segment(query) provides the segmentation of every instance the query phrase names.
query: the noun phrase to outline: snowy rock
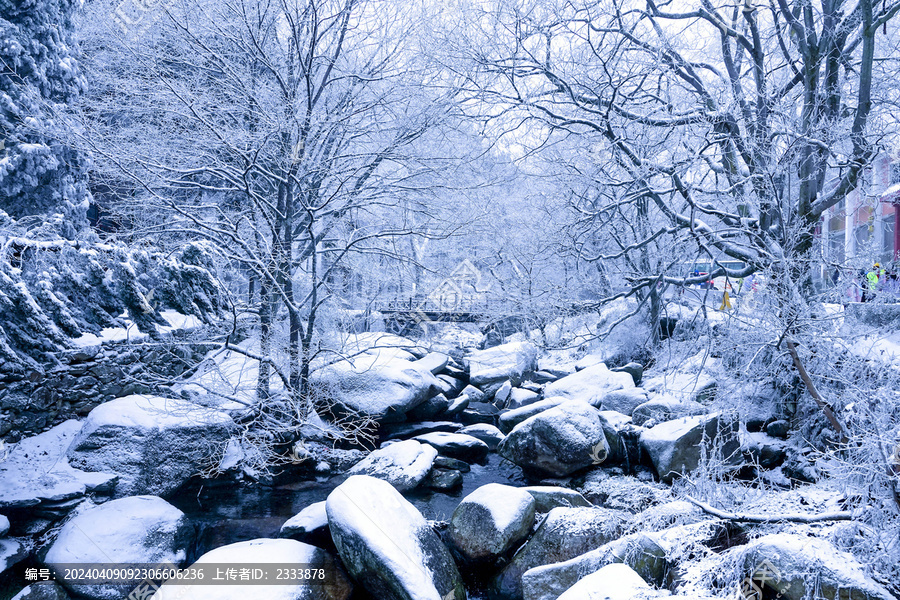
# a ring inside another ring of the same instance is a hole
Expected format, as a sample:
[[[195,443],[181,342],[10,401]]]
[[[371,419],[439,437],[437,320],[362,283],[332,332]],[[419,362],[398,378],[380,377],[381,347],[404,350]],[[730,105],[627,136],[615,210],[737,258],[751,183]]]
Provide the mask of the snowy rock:
[[[506,379],[501,385],[498,390],[494,393],[492,402],[500,409],[507,408],[512,389],[512,385],[510,381]]]
[[[195,537],[195,529],[182,512],[161,498],[154,496],[133,496],[111,501],[80,513],[65,524],[45,556],[44,562],[52,568],[56,567],[57,580],[71,592],[95,599],[117,599],[123,597],[140,583],[140,579],[121,584],[98,584],[75,583],[65,579],[61,565],[79,563],[169,563],[179,566],[186,560],[188,551]]]
[[[106,471],[118,474],[120,479],[114,491],[117,497],[147,493],[164,496],[174,491],[195,474],[211,459],[212,449],[226,444],[235,428],[233,420],[224,412],[203,407],[183,400],[134,395],[116,399],[101,405],[92,410],[68,450],[67,455],[72,465],[90,471]]]
[[[291,564],[303,569],[321,569],[326,577],[313,583],[305,582],[292,582],[281,585],[195,585],[166,582],[153,598],[180,600],[348,600],[354,588],[344,571],[329,553],[319,548],[291,539],[256,539],[231,544],[214,549],[201,556],[194,564],[229,564],[238,567],[252,567],[256,564]]]
[[[597,548],[619,537],[623,531],[628,515],[620,511],[591,507],[578,507],[576,508],[554,508],[548,513],[546,518],[531,538],[515,555],[511,561],[493,581],[492,590],[500,597],[506,599],[521,599],[523,595],[522,577],[525,572],[536,567],[568,560]]]
[[[568,560],[533,568],[525,572],[522,577],[524,600],[555,600],[579,581],[611,564],[624,563],[644,580],[661,585],[667,571],[666,551],[653,534],[635,533],[609,542],[595,549]]]
[[[433,447],[414,440],[408,440],[395,443],[373,452],[349,470],[348,475],[367,475],[388,482],[401,492],[412,490],[422,482],[431,470],[434,460],[439,452]]]
[[[466,385],[461,379],[445,374],[439,374],[437,378],[441,387],[441,392],[445,394],[449,397],[455,397],[461,393]]]
[[[465,593],[460,575],[450,553],[421,514],[393,488],[384,482],[370,477],[354,476],[336,488],[327,498],[326,508],[332,536],[344,565],[354,580],[361,583],[372,596],[384,600],[465,600]]]
[[[331,538],[326,511],[325,500],[308,506],[292,517],[282,525],[278,537],[291,539],[322,548],[329,549],[334,546]]]
[[[468,408],[470,400],[468,396],[463,394],[453,399],[443,415],[440,415],[445,418],[454,418]]]
[[[427,370],[433,374],[436,375],[444,370],[448,365],[450,358],[447,354],[436,352],[431,352],[424,357],[412,363],[416,368]]]
[[[611,564],[588,576],[578,582],[559,596],[559,600],[635,600],[658,597],[660,594],[654,590],[633,570],[625,564]]]
[[[641,435],[641,445],[650,457],[656,471],[662,481],[669,483],[683,472],[687,473],[697,468],[704,445],[709,449],[716,443],[722,444],[722,454],[725,459],[733,459],[735,452],[740,448],[737,436],[738,424],[716,414],[711,414],[685,418],[666,422],[644,431]]]
[[[603,463],[610,451],[603,426],[604,422],[598,411],[586,403],[577,400],[564,403],[527,419],[515,427],[499,446],[498,451],[501,455],[522,467],[555,476],[565,476],[587,466]]]
[[[468,407],[459,414],[459,418],[462,423],[469,424],[483,423],[492,424],[495,420],[500,411],[497,407],[490,403],[480,402],[470,402]]]
[[[457,470],[461,472],[470,472],[471,468],[469,464],[461,460],[439,455],[435,460],[433,465],[435,469],[448,469]]]
[[[489,561],[501,556],[525,538],[529,533],[535,517],[535,499],[525,490],[495,483],[491,483],[480,487],[461,501],[451,517],[448,535],[453,546],[467,562]]]
[[[640,388],[630,388],[610,392],[603,396],[600,402],[600,407],[605,411],[615,411],[631,417],[635,409],[649,400],[647,392]]]
[[[604,397],[612,391],[635,388],[634,381],[628,373],[616,373],[609,370],[605,364],[601,363],[586,368],[547,385],[544,392],[545,397],[561,397],[571,400],[580,400],[599,408]]]
[[[568,401],[567,399],[560,397],[554,397],[541,400],[525,406],[503,412],[498,421],[498,425],[501,430],[508,433],[520,423],[531,417],[551,408],[553,408]]]
[[[670,395],[682,401],[690,401],[704,403],[715,394],[717,387],[717,382],[712,376],[705,373],[689,372],[674,372],[643,379],[642,386],[649,392]],[[708,359],[710,364],[714,363],[714,359]]]
[[[574,369],[576,372],[603,363],[605,359],[605,354],[589,354],[576,361],[574,364]]]
[[[7,517],[3,515],[0,515],[0,537],[6,536],[9,531],[10,527],[10,523]]]
[[[28,586],[11,599],[14,600],[69,600],[69,596],[61,586],[53,581],[43,581]]]
[[[431,397],[408,412],[407,417],[414,421],[423,421],[432,419],[443,414],[448,410],[452,403],[445,395],[441,393]]]
[[[468,396],[471,402],[481,402],[485,399],[485,395],[483,391],[478,388],[471,385],[467,385],[459,394]]]
[[[461,424],[450,421],[425,421],[418,423],[407,423],[383,424],[380,430],[382,438],[387,440],[400,439],[408,439],[417,435],[434,432],[455,432],[461,429]]]
[[[448,469],[434,468],[429,474],[423,485],[433,490],[447,492],[462,486],[463,482],[462,474],[459,470],[453,469]]]
[[[643,426],[651,421],[658,423],[693,415],[703,414],[707,409],[700,403],[689,400],[681,400],[674,396],[668,395],[661,395],[635,407],[631,415],[635,425]]]
[[[784,420],[777,420],[770,423],[766,426],[766,433],[770,436],[777,438],[785,439],[787,438],[790,427],[789,423]]]
[[[339,409],[356,414],[367,415],[381,422],[391,422],[402,421],[405,414],[428,399],[440,387],[438,381],[428,368],[401,359],[383,360],[360,359],[354,362],[342,361],[314,371],[310,377],[311,384],[332,395]]]
[[[552,486],[529,486],[521,489],[529,493],[535,499],[535,510],[539,513],[545,513],[557,507],[589,507],[593,506],[579,492],[567,488]]]
[[[741,579],[752,577],[755,585],[765,588],[787,600],[801,600],[815,593],[815,597],[828,599],[849,598],[864,600],[887,600],[893,597],[887,590],[866,575],[866,570],[851,554],[840,551],[827,541],[822,539],[783,533],[764,536],[743,547],[736,548],[732,551],[740,555]]]
[[[541,398],[540,394],[531,390],[520,388],[513,388],[510,393],[507,405],[508,409],[516,409],[538,402]]]
[[[322,472],[343,473],[365,458],[366,454],[360,450],[335,448],[331,445],[313,441],[306,441],[300,440],[294,444],[293,453],[297,460],[316,466],[316,472]]]
[[[490,450],[486,443],[472,436],[458,433],[450,433],[436,432],[416,436],[415,440],[435,447],[440,454],[469,462],[478,462],[483,460]]]
[[[506,436],[494,425],[480,423],[467,426],[459,430],[458,433],[471,436],[484,442],[492,452],[496,449]]]
[[[466,360],[469,370],[471,384],[477,386],[500,380],[508,379],[516,383],[521,381],[525,373],[535,370],[537,351],[535,346],[527,342],[515,342],[498,346],[488,349],[474,352],[467,356]]]
[[[4,572],[11,567],[25,559],[29,555],[26,549],[19,541],[12,539],[0,539],[0,573]]]
[[[588,473],[580,492],[592,503],[613,509],[626,510],[637,513],[653,506],[672,500],[670,488],[663,484],[648,482],[643,482],[633,477],[625,476],[610,476],[601,469]]]
[[[36,436],[25,438],[13,446],[5,460],[0,462],[0,509],[39,508],[41,512],[64,516],[73,506],[73,502],[87,494],[108,494],[115,486],[118,477],[114,474],[86,472],[73,468],[66,457],[66,450],[81,429],[83,424],[72,419]]]
[[[609,370],[616,372],[625,372],[631,375],[635,385],[640,385],[643,375],[643,367],[641,364],[634,362],[630,362],[620,367],[615,367]]]

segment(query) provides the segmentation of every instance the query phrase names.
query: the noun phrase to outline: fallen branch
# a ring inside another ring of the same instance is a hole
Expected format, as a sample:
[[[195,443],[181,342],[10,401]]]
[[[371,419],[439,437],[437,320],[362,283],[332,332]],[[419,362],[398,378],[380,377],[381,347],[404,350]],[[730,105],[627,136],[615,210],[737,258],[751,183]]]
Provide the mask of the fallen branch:
[[[813,523],[827,521],[831,521],[852,520],[852,513],[845,511],[826,513],[816,515],[802,514],[783,514],[774,516],[732,513],[720,510],[698,500],[688,496],[687,500],[698,507],[705,512],[721,519],[732,521],[760,523],[780,522],[784,521],[802,523]]]
[[[810,395],[815,401],[837,433],[840,435],[841,443],[847,443],[847,436],[842,426],[837,419],[832,410],[821,396],[800,359],[794,343],[790,338],[785,338],[788,350],[793,360],[795,366]]]

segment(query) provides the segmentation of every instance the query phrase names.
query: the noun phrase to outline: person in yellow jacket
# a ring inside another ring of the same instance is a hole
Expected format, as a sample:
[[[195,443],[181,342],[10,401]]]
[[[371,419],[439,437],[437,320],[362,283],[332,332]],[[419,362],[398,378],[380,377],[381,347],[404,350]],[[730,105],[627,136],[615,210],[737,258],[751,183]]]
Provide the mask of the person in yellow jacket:
[[[883,280],[885,273],[884,269],[881,268],[880,263],[875,262],[873,268],[873,269],[866,274],[867,286],[867,290],[868,294],[864,295],[870,300],[874,299],[879,285],[879,281]]]

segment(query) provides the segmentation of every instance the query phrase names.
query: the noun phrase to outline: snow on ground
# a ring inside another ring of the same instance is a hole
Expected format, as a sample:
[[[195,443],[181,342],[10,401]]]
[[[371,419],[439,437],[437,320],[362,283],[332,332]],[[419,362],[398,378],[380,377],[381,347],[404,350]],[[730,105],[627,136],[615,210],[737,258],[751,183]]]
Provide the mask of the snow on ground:
[[[138,330],[130,320],[124,318],[125,327],[103,328],[99,335],[86,333],[72,340],[74,345],[81,348],[95,346],[107,343],[126,341],[136,342],[145,340],[150,336]],[[192,315],[184,315],[172,310],[166,310],[159,313],[170,324],[166,326],[157,325],[157,330],[164,335],[179,330],[188,330],[196,328],[201,325],[200,319]]]

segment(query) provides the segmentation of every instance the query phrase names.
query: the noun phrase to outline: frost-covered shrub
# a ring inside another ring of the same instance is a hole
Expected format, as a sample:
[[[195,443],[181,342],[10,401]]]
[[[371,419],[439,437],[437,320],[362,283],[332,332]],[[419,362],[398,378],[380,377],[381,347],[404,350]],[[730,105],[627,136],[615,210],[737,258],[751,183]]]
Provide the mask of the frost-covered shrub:
[[[0,370],[33,367],[48,359],[47,354],[68,346],[70,339],[85,333],[99,334],[104,327],[121,327],[126,317],[142,331],[156,336],[156,325],[167,325],[158,312],[163,309],[173,309],[184,314],[194,314],[205,320],[220,313],[224,307],[222,290],[210,271],[211,259],[200,245],[189,244],[179,252],[164,254],[148,249],[134,249],[118,243],[100,243],[95,240],[46,239],[53,237],[46,228],[39,228],[39,239],[0,211],[0,307],[3,317],[0,327]]]

